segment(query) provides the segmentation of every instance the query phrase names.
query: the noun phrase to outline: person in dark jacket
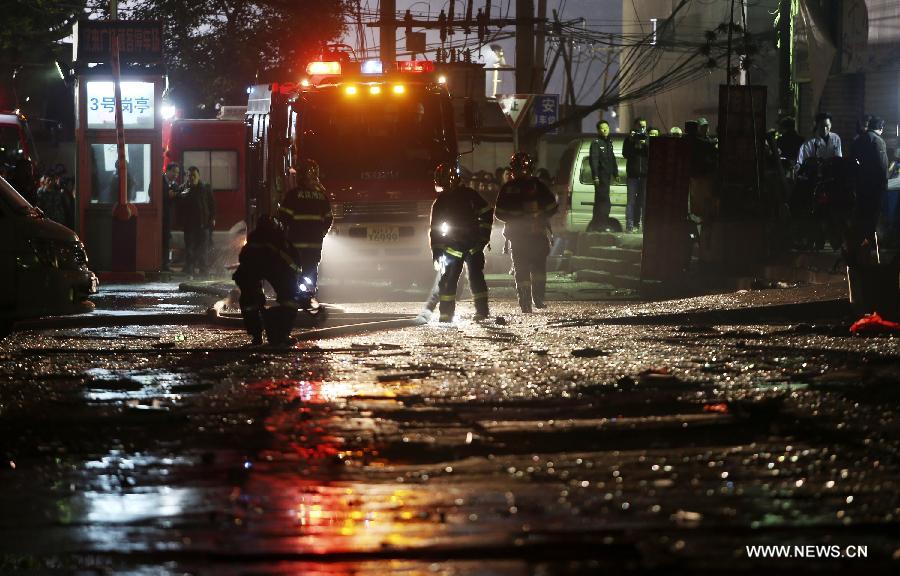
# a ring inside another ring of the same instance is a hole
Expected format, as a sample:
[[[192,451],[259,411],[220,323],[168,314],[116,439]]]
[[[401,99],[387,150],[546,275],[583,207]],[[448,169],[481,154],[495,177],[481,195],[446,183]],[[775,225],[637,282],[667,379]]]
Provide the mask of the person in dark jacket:
[[[792,168],[796,163],[800,148],[804,144],[804,139],[797,131],[794,118],[789,116],[782,118],[779,122],[779,128],[776,139],[777,147],[780,157],[788,161]]]
[[[863,241],[867,240],[874,245],[875,232],[888,182],[888,161],[885,143],[881,136],[884,126],[884,120],[874,115],[868,121],[866,133],[858,137],[853,146],[853,151],[859,166],[857,184],[856,204],[854,212],[854,227],[859,240]]]
[[[647,132],[647,120],[638,117],[634,122],[632,131],[623,143],[622,155],[626,160],[627,194],[626,217],[626,232],[632,232],[640,229],[645,198],[649,148]]]
[[[550,252],[551,238],[550,219],[558,210],[557,198],[549,188],[533,175],[534,163],[528,153],[518,152],[512,156],[510,164],[514,177],[501,187],[496,206],[496,216],[498,220],[505,222],[504,235],[510,242],[519,304],[524,313],[532,312],[532,302],[536,308],[545,308],[546,274],[546,259]]]
[[[207,274],[209,270],[208,254],[210,234],[215,224],[215,214],[216,210],[214,198],[209,187],[202,183],[199,170],[196,166],[190,166],[188,170],[186,184],[179,199],[183,217],[185,248],[186,254],[184,272],[188,274],[193,274],[195,269],[199,269],[200,274]]]
[[[611,229],[609,218],[611,205],[610,196],[610,184],[619,177],[618,167],[612,143],[610,137],[610,126],[606,120],[600,120],[597,124],[598,137],[591,142],[589,154],[589,161],[593,179],[594,193],[593,216],[587,227],[587,232],[598,231],[607,231]]]
[[[169,271],[172,218],[172,209],[179,194],[181,184],[178,182],[180,174],[180,166],[176,163],[171,163],[167,165],[162,181],[162,270]]]
[[[277,210],[277,217],[284,226],[288,240],[297,251],[298,257],[296,264],[301,269],[300,282],[300,306],[305,309],[318,309],[318,302],[314,299],[317,291],[318,268],[321,258],[323,240],[333,223],[331,206],[319,178],[319,166],[314,160],[306,159],[298,165],[299,185],[289,191]]]
[[[44,184],[38,192],[37,205],[44,213],[46,217],[56,222],[64,225],[68,225],[69,208],[69,202],[59,184],[57,177],[52,174],[45,176]]]
[[[425,308],[430,313],[439,302],[440,322],[450,322],[454,318],[458,281],[464,265],[467,269],[475,310],[474,320],[479,321],[489,317],[488,289],[484,274],[485,257],[484,250],[489,243],[493,219],[493,207],[475,190],[461,184],[458,166],[445,162],[437,167],[434,177],[435,186],[442,191],[432,206],[430,225],[430,244],[434,263],[439,275],[436,287]]]
[[[239,265],[232,277],[240,290],[240,307],[246,330],[251,337],[253,346],[261,344],[264,329],[270,344],[278,346],[290,344],[290,334],[299,307],[298,268],[295,262],[299,257],[295,249],[287,240],[280,222],[265,215],[260,217],[256,227],[248,236],[246,243],[239,253]],[[277,305],[266,309],[266,299],[262,286],[263,279],[275,289]]]

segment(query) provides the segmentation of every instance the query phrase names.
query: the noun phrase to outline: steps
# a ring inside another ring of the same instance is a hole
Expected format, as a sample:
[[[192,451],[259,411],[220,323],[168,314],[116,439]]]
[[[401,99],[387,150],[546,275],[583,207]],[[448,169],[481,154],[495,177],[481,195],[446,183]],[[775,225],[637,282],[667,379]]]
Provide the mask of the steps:
[[[570,239],[569,245],[572,255],[569,260],[569,272],[573,273],[577,281],[596,282],[617,289],[637,291],[641,288],[641,257],[642,235],[638,234],[610,233],[590,233],[580,234]]]

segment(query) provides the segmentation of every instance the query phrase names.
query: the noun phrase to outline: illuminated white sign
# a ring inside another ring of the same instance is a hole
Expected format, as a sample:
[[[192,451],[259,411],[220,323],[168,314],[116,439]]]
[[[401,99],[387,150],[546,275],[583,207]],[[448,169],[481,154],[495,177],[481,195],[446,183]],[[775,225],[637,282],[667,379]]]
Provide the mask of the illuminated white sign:
[[[126,81],[121,83],[122,108],[124,127],[134,129],[152,129],[154,125],[154,84],[150,82],[130,82]],[[115,129],[115,109],[114,86],[113,82],[104,82],[94,81],[87,83],[87,119],[88,129]]]

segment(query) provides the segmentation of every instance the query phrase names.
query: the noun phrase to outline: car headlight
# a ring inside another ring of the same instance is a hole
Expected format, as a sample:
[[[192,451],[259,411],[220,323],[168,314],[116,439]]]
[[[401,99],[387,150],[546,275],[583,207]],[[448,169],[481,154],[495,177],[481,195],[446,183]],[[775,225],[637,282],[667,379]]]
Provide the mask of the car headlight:
[[[38,238],[29,240],[27,245],[30,249],[24,256],[19,258],[19,265],[25,268],[31,267],[36,265],[67,270],[78,270],[84,268],[87,263],[87,256],[82,241],[72,241],[62,242]]]
[[[87,263],[87,258],[83,243],[79,241],[73,242],[56,242],[55,244],[57,259],[57,264],[60,269],[64,269],[75,270],[83,268]]]

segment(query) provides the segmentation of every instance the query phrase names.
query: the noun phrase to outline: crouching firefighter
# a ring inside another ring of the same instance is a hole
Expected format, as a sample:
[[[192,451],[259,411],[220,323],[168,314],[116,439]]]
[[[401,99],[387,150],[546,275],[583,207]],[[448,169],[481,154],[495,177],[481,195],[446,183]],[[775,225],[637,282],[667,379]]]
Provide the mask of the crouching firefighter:
[[[256,229],[249,233],[247,240],[239,255],[239,265],[232,277],[240,290],[240,307],[245,327],[254,345],[261,344],[264,329],[270,345],[285,345],[290,343],[290,334],[297,313],[299,293],[298,281],[299,269],[295,262],[299,257],[295,250],[287,240],[279,222],[267,216],[260,216]],[[264,279],[275,289],[277,306],[266,308],[266,299],[262,285]]]
[[[557,198],[546,185],[533,175],[534,162],[527,153],[519,152],[511,156],[510,165],[514,177],[503,185],[497,198],[496,215],[498,220],[505,222],[504,236],[510,242],[518,299],[521,310],[526,313],[532,312],[532,302],[536,308],[545,308],[546,276],[546,260],[550,252],[551,238],[550,218],[558,211]]]
[[[287,192],[284,200],[278,208],[277,217],[284,225],[287,238],[298,254],[296,265],[300,269],[299,284],[299,297],[300,307],[304,309],[318,309],[318,302],[314,299],[317,291],[318,267],[321,259],[322,243],[333,222],[331,206],[319,177],[319,166],[314,160],[304,159],[298,167],[299,185]]]
[[[438,273],[437,294],[433,294],[426,307],[432,311],[435,304],[439,300],[439,318],[441,322],[452,322],[455,310],[458,281],[464,264],[467,268],[470,285],[475,307],[474,321],[485,320],[489,315],[487,283],[484,274],[485,257],[484,249],[489,242],[493,220],[493,208],[472,188],[462,185],[458,169],[453,163],[443,163],[437,167],[434,177],[435,186],[442,190],[432,206],[430,229],[430,240],[433,258]]]

